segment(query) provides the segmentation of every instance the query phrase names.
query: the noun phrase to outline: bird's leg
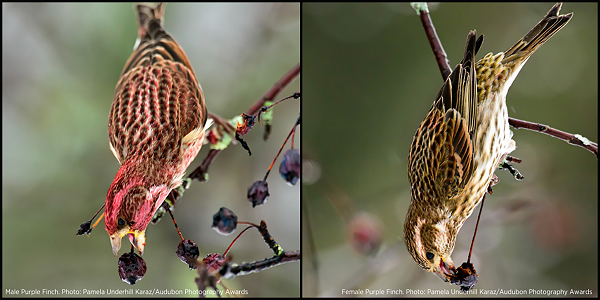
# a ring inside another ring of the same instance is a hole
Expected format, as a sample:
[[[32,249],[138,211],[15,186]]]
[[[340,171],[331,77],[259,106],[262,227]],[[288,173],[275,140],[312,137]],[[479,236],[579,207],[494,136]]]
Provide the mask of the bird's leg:
[[[488,188],[488,193],[491,194],[493,193],[492,189],[492,185],[493,186],[499,183],[500,180],[499,179],[495,173],[493,173],[491,178],[490,181]]]

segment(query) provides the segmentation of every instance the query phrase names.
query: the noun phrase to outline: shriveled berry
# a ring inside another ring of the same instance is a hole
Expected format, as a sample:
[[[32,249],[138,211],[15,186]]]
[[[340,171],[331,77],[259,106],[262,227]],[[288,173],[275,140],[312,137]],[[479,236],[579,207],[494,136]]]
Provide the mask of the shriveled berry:
[[[179,243],[176,253],[180,260],[188,265],[188,261],[196,261],[199,256],[199,250],[196,244],[196,243],[191,240],[187,239],[185,239]],[[195,265],[189,264],[190,269],[196,269]]]
[[[252,128],[255,123],[256,119],[256,115],[248,115],[244,113],[242,113],[243,121],[245,122],[241,123],[238,122],[236,132],[239,136],[243,136],[244,135]]]
[[[247,198],[252,203],[253,207],[264,204],[267,200],[269,196],[268,185],[266,181],[260,180],[253,183],[248,189]]]
[[[286,151],[283,157],[282,161],[280,165],[279,172],[285,181],[290,185],[295,185],[298,181],[300,173],[300,151],[297,149],[291,149]]]
[[[466,292],[473,288],[473,286],[478,282],[478,276],[474,267],[471,263],[464,262],[461,266],[457,268],[456,276],[450,278],[450,282],[461,287],[461,291]]]
[[[203,260],[209,272],[213,272],[219,270],[223,264],[225,260],[219,253],[211,253],[206,256]]]
[[[223,235],[228,235],[234,232],[237,226],[237,217],[234,212],[227,208],[223,207],[217,212],[213,216],[213,221],[212,228],[218,232]]]
[[[119,258],[118,263],[118,270],[120,278],[125,282],[132,285],[143,278],[145,274],[147,269],[145,261],[137,254],[133,252],[128,252],[130,253],[125,253]]]
[[[91,226],[91,221],[87,221],[87,222],[82,223],[76,234],[77,235],[81,235],[85,234],[89,236],[92,230]]]

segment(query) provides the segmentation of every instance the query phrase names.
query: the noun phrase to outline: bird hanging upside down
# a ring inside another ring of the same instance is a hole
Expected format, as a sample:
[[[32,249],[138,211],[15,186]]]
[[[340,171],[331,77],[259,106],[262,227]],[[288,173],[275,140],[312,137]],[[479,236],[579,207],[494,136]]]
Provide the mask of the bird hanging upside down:
[[[115,94],[109,116],[108,129],[110,148],[121,165],[108,191],[105,206],[105,228],[110,236],[112,249],[115,256],[120,248],[122,236],[128,235],[130,241],[142,255],[145,245],[145,230],[154,214],[161,205],[171,190],[181,185],[184,172],[201,148],[206,130],[211,124],[207,120],[207,112],[203,93],[190,64],[182,49],[163,28],[165,4],[159,4],[156,8],[144,5],[135,5],[138,24],[138,38],[134,47],[134,51],[126,63],[116,87]]]
[[[451,257],[455,244],[456,237],[465,220],[469,217],[488,189],[495,170],[505,157],[516,148],[508,122],[506,95],[510,86],[529,57],[550,38],[569,22],[573,14],[558,15],[562,3],[557,3],[535,27],[513,46],[506,51],[495,55],[489,54],[475,63],[475,55],[482,43],[482,37],[476,41],[476,31],[469,32],[463,58],[446,80],[428,114],[417,131],[412,142],[408,162],[408,174],[411,187],[411,201],[404,225],[404,240],[408,251],[416,263],[423,269],[434,273],[445,282],[452,281],[458,274]]]

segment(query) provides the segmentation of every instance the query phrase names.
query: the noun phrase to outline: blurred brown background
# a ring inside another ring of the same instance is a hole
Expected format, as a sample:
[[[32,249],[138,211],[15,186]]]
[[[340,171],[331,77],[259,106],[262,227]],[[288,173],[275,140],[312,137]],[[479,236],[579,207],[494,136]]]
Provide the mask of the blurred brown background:
[[[303,209],[303,295],[340,295],[341,288],[386,289],[458,290],[419,268],[411,259],[404,246],[402,228],[410,197],[406,167],[408,152],[413,135],[428,111],[442,84],[440,73],[418,16],[408,3],[384,4],[302,4],[303,115],[303,151],[305,180],[302,191]],[[506,171],[496,171],[501,181],[487,198],[473,252],[473,261],[479,275],[478,289],[591,289],[597,297],[598,277],[598,159],[590,152],[545,135],[523,130],[513,130],[517,148],[513,155],[524,160],[518,167],[526,179],[519,183]],[[561,13],[575,12],[571,22],[536,52],[521,71],[508,93],[509,116],[544,124],[598,141],[598,8],[596,3],[580,4],[564,3]],[[485,41],[477,57],[506,50],[522,37],[544,16],[554,3],[520,4],[442,4],[430,5],[431,17],[453,68],[461,59],[468,30],[476,29],[478,34],[485,34]],[[347,223],[358,211],[366,211],[381,222],[383,241],[381,252],[368,259],[353,251],[346,237]],[[453,257],[458,264],[466,260],[476,220],[478,208],[459,233]]]
[[[2,4],[3,75],[2,110],[2,187],[3,289],[170,289],[197,289],[193,279],[198,274],[179,261],[175,254],[179,238],[168,215],[158,224],[148,226],[145,259],[149,270],[144,279],[131,287],[120,281],[103,220],[90,237],[75,236],[78,227],[101,207],[119,165],[108,147],[107,120],[115,86],[125,62],[131,53],[137,35],[133,4]],[[168,4],[164,25],[186,52],[205,93],[208,110],[229,119],[247,110],[254,103],[300,60],[300,4]],[[193,183],[176,209],[175,216],[185,237],[199,244],[201,255],[224,251],[235,236],[222,236],[211,229],[212,216],[222,205],[236,212],[240,220],[258,222],[265,220],[276,241],[286,250],[300,250],[300,217],[299,186],[289,187],[275,170],[269,177],[270,197],[267,204],[253,209],[246,199],[247,187],[263,176],[297,118],[300,107],[300,100],[291,100],[275,107],[273,131],[267,144],[262,141],[262,129],[259,125],[245,137],[252,150],[251,158],[239,144],[224,150],[210,167],[210,180],[206,183]],[[259,273],[223,281],[230,289],[248,289],[248,296],[299,296],[300,263],[291,263]],[[245,234],[231,250],[236,263],[248,262],[270,258],[273,254],[255,230]],[[298,79],[281,93],[281,98],[300,90],[300,84]],[[189,172],[201,163],[209,149],[206,145],[191,166]],[[299,145],[299,130],[295,142]]]

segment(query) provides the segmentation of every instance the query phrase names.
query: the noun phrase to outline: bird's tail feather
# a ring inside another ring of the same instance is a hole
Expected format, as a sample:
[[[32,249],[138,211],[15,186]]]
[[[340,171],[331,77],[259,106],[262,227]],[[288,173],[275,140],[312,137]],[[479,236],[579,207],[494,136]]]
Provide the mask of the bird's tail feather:
[[[506,51],[502,64],[518,63],[524,61],[528,58],[540,47],[563,27],[568,23],[573,15],[573,13],[569,13],[565,15],[558,15],[563,3],[556,3],[549,11],[539,23],[534,27],[522,38],[513,46]]]

